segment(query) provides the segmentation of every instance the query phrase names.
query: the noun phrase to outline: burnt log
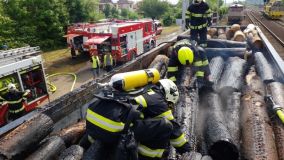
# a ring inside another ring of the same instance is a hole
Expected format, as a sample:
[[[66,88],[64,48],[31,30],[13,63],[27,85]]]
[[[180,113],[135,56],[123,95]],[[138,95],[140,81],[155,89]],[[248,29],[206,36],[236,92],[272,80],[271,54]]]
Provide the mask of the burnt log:
[[[210,60],[209,66],[211,73],[210,77],[212,82],[214,82],[214,84],[213,88],[216,89],[216,85],[217,85],[223,71],[224,66],[224,64],[225,66],[224,61],[222,57],[214,57],[214,58]]]
[[[241,93],[239,92],[234,92],[226,96],[225,111],[225,119],[227,123],[227,127],[232,138],[233,143],[240,149],[240,99]]]
[[[203,156],[201,160],[212,160],[212,158],[211,157],[206,155],[207,156]]]
[[[210,48],[245,48],[247,47],[247,43],[245,42],[238,42],[229,40],[219,39],[210,39],[208,40],[207,41],[207,47]]]
[[[41,142],[41,147],[29,156],[26,160],[45,160],[56,159],[65,148],[65,145],[63,139],[57,136],[53,136],[46,139]]]
[[[275,137],[275,141],[277,149],[279,160],[284,160],[284,126],[280,119],[275,115],[275,112],[270,112],[271,115],[270,116]],[[282,107],[283,109],[284,105],[284,85],[278,82],[273,82],[269,84],[268,85],[268,89],[272,96],[276,104]]]
[[[234,91],[240,91],[241,88],[243,84],[244,75],[246,70],[246,61],[240,58],[236,57],[230,57],[227,62],[227,64],[224,69],[224,71],[219,82],[218,89],[220,92],[229,91],[227,90]]]
[[[169,62],[169,58],[167,56],[163,55],[158,55],[151,63],[148,68],[156,68],[160,73],[161,78],[164,78],[166,74],[167,70],[168,62]]]
[[[50,117],[49,117],[44,114],[40,114],[28,121],[22,124],[9,133],[4,136],[0,139],[0,154],[10,159],[14,157],[19,155],[25,151],[29,150],[35,146],[50,133],[51,133],[53,125],[53,122]]]
[[[219,39],[226,40],[227,39],[226,34],[219,34],[217,38]]]
[[[228,40],[231,40],[233,38],[235,31],[231,29],[227,29],[226,32],[226,36]]]
[[[254,55],[255,59],[255,63],[257,72],[258,74],[261,78],[264,83],[268,83],[274,81],[273,72],[271,67],[267,60],[261,52],[256,52]]]
[[[246,38],[247,36],[247,41],[251,49],[255,50],[259,50],[263,48],[263,43],[259,36],[257,34],[253,34],[252,32],[248,33],[247,32]]]
[[[217,28],[209,28],[208,32],[208,36],[209,34],[213,39],[217,34]]]
[[[241,31],[241,28],[239,24],[234,24],[231,26],[231,30],[233,30],[235,32],[239,31],[240,29]]]
[[[212,92],[212,93],[208,92],[207,95],[207,104],[210,111],[206,119],[205,134],[205,138],[208,148],[209,154],[213,159],[224,160],[236,160],[239,158],[239,154],[238,150],[236,146],[232,141],[232,139],[228,130],[227,127],[222,110],[222,105],[221,100],[218,94]]]
[[[196,152],[191,152],[183,154],[181,158],[179,159],[182,160],[201,160],[202,159],[202,155],[200,153]]]
[[[86,128],[86,123],[85,121],[81,121],[79,122],[74,124],[66,128],[65,128],[58,132],[51,135],[56,135],[62,138],[65,143],[65,144],[67,147],[73,144],[76,144],[81,138],[85,132]]]
[[[84,149],[81,146],[77,145],[72,145],[72,146],[64,150],[60,155],[58,159],[59,160],[81,160],[83,156]]]
[[[242,138],[241,136],[242,141],[241,148],[243,159],[249,159],[274,160],[278,160],[276,146],[274,141],[273,132],[266,109],[266,107],[263,96],[264,96],[264,90],[263,85],[260,79],[256,74],[253,68],[252,68],[246,78],[247,85],[245,87],[243,94],[244,95],[241,100],[242,104],[241,114]]]
[[[246,48],[205,48],[206,54],[209,59],[214,58],[212,57],[220,56],[224,58],[225,59],[229,58],[230,57],[235,57],[235,56],[237,57],[244,58],[246,54],[248,54],[246,50]]]

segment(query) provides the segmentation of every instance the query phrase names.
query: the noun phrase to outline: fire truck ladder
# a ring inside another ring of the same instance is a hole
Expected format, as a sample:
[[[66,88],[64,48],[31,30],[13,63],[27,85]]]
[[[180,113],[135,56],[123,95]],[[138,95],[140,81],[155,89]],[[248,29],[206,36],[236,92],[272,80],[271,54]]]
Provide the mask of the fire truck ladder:
[[[11,63],[19,61],[26,58],[30,56],[38,55],[41,51],[40,52],[40,47],[32,47],[28,46],[26,47],[19,48],[15,49],[12,49],[4,51],[0,51],[0,65],[8,64]]]

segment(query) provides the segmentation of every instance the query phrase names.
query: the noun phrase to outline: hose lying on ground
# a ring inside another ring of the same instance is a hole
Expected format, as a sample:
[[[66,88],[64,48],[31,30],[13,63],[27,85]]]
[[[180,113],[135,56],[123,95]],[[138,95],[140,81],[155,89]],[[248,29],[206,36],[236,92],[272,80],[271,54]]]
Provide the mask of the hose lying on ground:
[[[77,78],[76,74],[74,73],[57,73],[53,74],[46,76],[46,80],[47,79],[51,77],[62,75],[70,75],[74,77],[74,80],[71,88],[70,91],[73,91]],[[55,92],[57,89],[57,87],[53,84],[51,82],[47,81],[47,84],[51,87],[49,88],[51,92]]]

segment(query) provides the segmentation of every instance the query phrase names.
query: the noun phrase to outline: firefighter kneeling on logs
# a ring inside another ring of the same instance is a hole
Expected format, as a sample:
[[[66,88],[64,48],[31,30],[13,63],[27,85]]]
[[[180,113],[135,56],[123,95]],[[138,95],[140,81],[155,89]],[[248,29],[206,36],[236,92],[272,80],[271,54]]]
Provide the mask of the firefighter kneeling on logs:
[[[165,79],[159,80],[159,72],[155,69],[151,69],[147,70],[142,70],[114,75],[111,80],[113,88],[120,94],[126,94],[127,96],[120,97],[116,100],[107,96],[102,97],[88,108],[87,113],[87,126],[86,130],[89,141],[94,142],[85,154],[88,157],[98,159],[111,159],[124,160],[128,159],[151,160],[167,158],[169,146],[171,143],[177,150],[177,152],[181,154],[189,151],[189,144],[181,130],[179,124],[174,121],[171,109],[178,100],[179,96],[177,87],[171,80]],[[142,91],[129,91],[136,94],[128,94],[125,90],[142,86]],[[156,83],[151,85],[145,85],[149,83]],[[132,81],[134,77],[137,81]],[[93,156],[89,156],[90,152]],[[113,92],[111,95],[115,95]],[[137,158],[137,152],[139,155]]]
[[[194,72],[197,79],[198,87],[201,87],[205,85],[208,86],[212,86],[213,82],[210,79],[210,75],[209,62],[206,55],[205,50],[201,47],[197,46],[197,45],[196,41],[191,41],[187,39],[183,39],[181,40],[176,42],[173,47],[171,53],[169,62],[167,75],[169,79],[175,82],[176,82],[179,71],[182,69],[182,66],[192,66],[193,74]]]
[[[25,92],[18,91],[15,84],[11,83],[9,83],[7,87],[8,91],[4,95],[0,96],[0,102],[7,103],[9,108],[8,111],[8,120],[12,120],[12,121],[17,119],[24,115],[26,113],[24,104],[23,103],[26,99],[26,98],[30,92],[30,90],[26,90]]]

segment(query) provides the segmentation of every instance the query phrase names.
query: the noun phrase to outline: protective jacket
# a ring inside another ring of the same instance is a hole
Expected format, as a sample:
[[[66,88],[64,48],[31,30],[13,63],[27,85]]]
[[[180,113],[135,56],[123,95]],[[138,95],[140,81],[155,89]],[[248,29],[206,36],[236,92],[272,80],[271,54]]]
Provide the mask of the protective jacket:
[[[91,59],[92,64],[92,68],[95,69],[100,67],[100,61],[98,56],[92,56]]]
[[[155,86],[146,93],[137,97],[135,97],[135,101],[141,106],[141,111],[144,115],[145,120],[146,119],[151,118],[164,118],[168,120],[172,123],[173,127],[173,129],[170,136],[170,144],[174,147],[176,148],[179,153],[184,153],[189,151],[189,144],[180,128],[179,123],[175,122],[173,114],[166,101],[161,90],[156,86]],[[169,144],[169,141],[165,140],[159,142],[155,141],[141,141],[139,145],[138,146],[138,150],[139,154],[146,157],[155,158],[160,158],[162,157],[158,154],[154,155],[155,151],[159,150],[161,152],[165,152],[165,149],[167,149]],[[144,151],[152,151],[147,154],[148,153]]]
[[[5,94],[1,96],[0,97],[0,101],[6,101],[9,107],[9,119],[11,119],[13,120],[18,118],[22,116],[23,112],[25,112],[25,108],[23,104],[24,100],[25,102],[26,96],[27,96],[29,92],[14,91],[10,91]]]
[[[127,120],[128,115],[131,109],[120,103],[114,100],[103,99],[94,103],[89,106],[87,110],[86,120],[86,132],[88,136],[89,141],[99,141],[109,146],[113,146],[117,145],[119,141]],[[133,131],[135,138],[138,142],[143,141],[149,142],[150,141],[155,141],[159,142],[169,138],[172,131],[172,124],[165,119],[161,118],[157,119],[149,119],[145,120],[140,118],[135,118],[137,119],[133,120],[130,128]],[[144,153],[148,155],[154,156],[162,156],[163,152],[159,150],[154,150],[154,152],[151,152],[144,147]],[[106,149],[102,149],[101,154],[105,154],[107,157]]]
[[[192,29],[202,29],[207,27],[209,22],[210,24],[211,22],[211,12],[209,8],[208,4],[202,1],[200,4],[191,4],[188,8],[186,14],[186,18],[187,20],[190,24],[189,28]]]
[[[207,47],[207,26],[211,26],[211,12],[208,5],[204,2],[203,1],[199,4],[191,4],[188,8],[186,15],[186,27],[191,29],[190,33],[191,39],[196,41],[199,42],[200,46],[205,47]],[[199,40],[198,38],[199,36]]]
[[[191,48],[194,54],[193,65],[193,72],[197,78],[203,78],[206,76],[210,75],[209,63],[204,49],[200,47],[193,47],[189,40],[185,39],[184,39],[175,43],[174,47],[173,45],[173,50],[169,61],[168,68],[168,78],[175,82],[176,82],[178,72],[182,67],[183,66],[180,62],[178,58],[178,50],[182,47],[186,47],[184,46]]]
[[[113,60],[112,55],[104,55],[104,66],[113,66]]]

